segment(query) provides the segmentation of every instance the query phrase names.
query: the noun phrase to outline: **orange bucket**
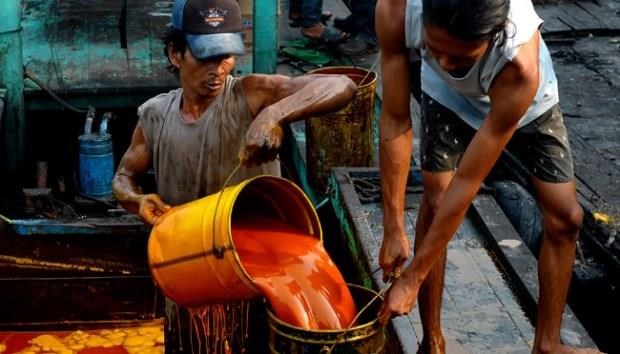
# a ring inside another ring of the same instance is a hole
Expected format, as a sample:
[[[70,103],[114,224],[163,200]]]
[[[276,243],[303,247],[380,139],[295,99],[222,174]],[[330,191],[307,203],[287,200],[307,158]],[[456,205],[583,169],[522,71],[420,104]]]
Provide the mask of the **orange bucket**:
[[[261,294],[244,268],[236,251],[232,236],[231,229],[236,220],[246,215],[263,216],[278,220],[302,230],[322,240],[322,233],[319,219],[310,201],[301,189],[291,182],[279,177],[265,175],[246,180],[237,185],[228,187],[223,191],[171,209],[158,220],[151,232],[148,243],[148,257],[150,269],[156,284],[166,296],[183,307],[198,307],[206,304],[251,298]]]

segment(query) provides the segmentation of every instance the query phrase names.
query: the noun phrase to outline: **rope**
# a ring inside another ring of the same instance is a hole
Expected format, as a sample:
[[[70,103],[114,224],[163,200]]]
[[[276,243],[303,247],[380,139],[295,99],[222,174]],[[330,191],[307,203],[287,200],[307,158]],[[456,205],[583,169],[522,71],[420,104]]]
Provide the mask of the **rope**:
[[[370,74],[371,73],[372,73],[374,68],[378,62],[380,58],[380,57],[378,54],[374,62],[371,66],[367,71],[366,75],[363,78],[358,85],[358,87],[361,86]]]
[[[36,84],[62,106],[67,109],[76,113],[82,114],[88,112],[88,110],[79,109],[71,105],[67,102],[54,93],[47,85],[42,82],[31,73],[28,71],[24,71],[24,76],[32,81]]]

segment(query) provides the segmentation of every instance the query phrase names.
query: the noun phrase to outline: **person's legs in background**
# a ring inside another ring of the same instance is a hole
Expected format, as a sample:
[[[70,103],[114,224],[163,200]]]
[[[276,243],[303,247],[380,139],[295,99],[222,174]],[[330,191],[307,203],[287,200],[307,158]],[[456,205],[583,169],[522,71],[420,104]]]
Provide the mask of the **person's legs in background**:
[[[295,28],[301,26],[301,22],[303,14],[302,6],[303,4],[303,0],[289,0],[289,26]],[[324,10],[321,13],[321,22],[326,25],[328,20],[332,17],[332,12]]]
[[[343,54],[350,55],[362,55],[374,50],[377,45],[377,40],[375,30],[375,22],[374,24],[376,0],[353,0],[348,3],[352,14],[345,18],[337,18],[333,21],[335,27],[345,32],[350,33],[355,37],[338,47]]]
[[[348,39],[349,34],[325,25],[322,20],[322,10],[323,0],[293,0],[296,1],[301,1],[301,7],[302,13],[300,22],[301,26],[301,34],[306,37],[316,40],[323,44],[338,44]]]

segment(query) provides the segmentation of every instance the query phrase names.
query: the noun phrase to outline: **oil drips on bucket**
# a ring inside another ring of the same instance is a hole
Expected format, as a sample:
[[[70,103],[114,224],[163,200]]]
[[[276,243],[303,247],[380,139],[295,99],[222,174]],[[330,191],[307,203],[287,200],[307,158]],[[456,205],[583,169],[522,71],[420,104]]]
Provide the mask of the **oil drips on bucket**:
[[[224,303],[216,303],[194,308],[185,308],[177,306],[173,301],[166,301],[166,312],[176,312],[173,316],[167,314],[167,318],[174,318],[178,321],[174,323],[169,322],[167,326],[176,326],[177,334],[184,330],[189,330],[189,343],[184,343],[179,334],[178,340],[179,352],[196,353],[220,353],[224,354],[245,352],[245,345],[244,341],[248,336],[248,326],[250,307],[250,301],[244,300]],[[185,345],[190,346],[190,348],[183,347]],[[186,325],[182,326],[181,321]]]
[[[255,216],[243,216],[241,220],[234,220],[232,227],[232,235],[236,250],[245,269],[270,303],[274,312],[279,319],[292,325],[306,329],[343,329],[349,326],[357,313],[355,303],[343,277],[323,247],[319,239],[287,224],[271,219]]]

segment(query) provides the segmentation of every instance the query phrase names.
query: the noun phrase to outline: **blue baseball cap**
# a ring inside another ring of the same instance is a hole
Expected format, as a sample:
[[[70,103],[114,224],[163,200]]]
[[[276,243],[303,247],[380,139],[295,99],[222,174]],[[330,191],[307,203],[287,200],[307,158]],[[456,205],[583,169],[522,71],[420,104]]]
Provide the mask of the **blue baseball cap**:
[[[241,35],[243,29],[239,6],[235,0],[175,0],[172,15],[172,27],[184,32],[189,49],[194,57],[201,60],[224,55],[244,55],[244,45]]]

